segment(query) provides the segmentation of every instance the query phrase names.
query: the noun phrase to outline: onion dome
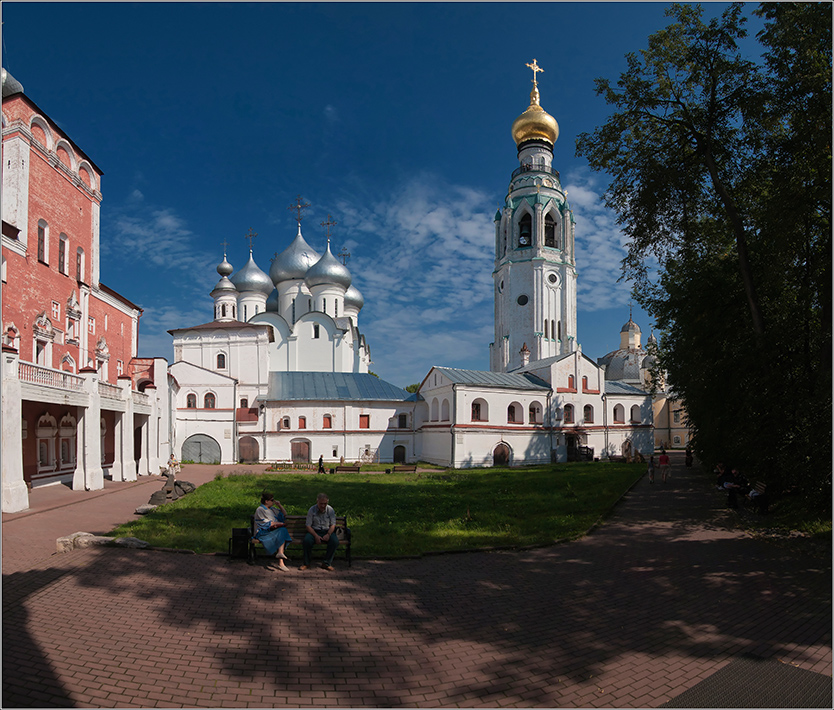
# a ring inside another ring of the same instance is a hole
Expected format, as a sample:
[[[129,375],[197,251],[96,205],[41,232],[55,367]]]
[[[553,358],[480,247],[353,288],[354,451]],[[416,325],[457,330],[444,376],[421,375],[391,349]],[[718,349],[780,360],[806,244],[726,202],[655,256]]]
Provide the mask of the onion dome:
[[[276,285],[281,282],[293,279],[304,279],[310,267],[314,265],[321,257],[302,237],[300,224],[299,222],[298,232],[294,240],[282,253],[278,255],[272,263],[269,273],[272,282]]]
[[[637,324],[633,321],[631,317],[630,317],[628,322],[621,328],[621,333],[630,333],[632,332],[641,333],[641,330]]]
[[[500,222],[501,220],[501,214],[500,207],[496,212],[495,216],[494,217],[494,222]]]
[[[217,272],[223,277],[227,277],[231,275],[234,271],[234,267],[228,262],[225,253],[223,260],[216,268]]]
[[[657,347],[658,343],[657,339],[652,331],[648,339],[647,340],[647,345],[653,345]]]
[[[352,279],[349,270],[330,252],[329,239],[325,254],[306,272],[305,283],[309,288],[320,285],[326,285],[334,284],[339,285],[347,289],[351,284]]]
[[[527,141],[534,140],[547,142],[552,147],[555,143],[559,134],[559,128],[555,119],[540,107],[539,100],[539,93],[536,82],[530,95],[530,105],[521,115],[516,118],[512,125],[512,137],[518,146]]]
[[[657,358],[653,355],[648,355],[641,361],[641,369],[649,370],[657,365]]]
[[[272,290],[272,292],[266,302],[265,308],[267,312],[280,312],[279,299],[279,294],[277,288]]]
[[[358,311],[362,309],[364,305],[364,298],[359,290],[355,286],[351,284],[349,288],[345,291],[344,298],[344,305],[345,309],[353,307]]]
[[[235,274],[230,280],[237,290],[242,293],[249,291],[259,292],[267,296],[271,293],[274,287],[270,277],[256,265],[250,249],[250,258],[246,265]]]
[[[6,69],[2,67],[2,97],[4,98],[19,93],[23,93],[24,89],[22,85],[8,73]]]

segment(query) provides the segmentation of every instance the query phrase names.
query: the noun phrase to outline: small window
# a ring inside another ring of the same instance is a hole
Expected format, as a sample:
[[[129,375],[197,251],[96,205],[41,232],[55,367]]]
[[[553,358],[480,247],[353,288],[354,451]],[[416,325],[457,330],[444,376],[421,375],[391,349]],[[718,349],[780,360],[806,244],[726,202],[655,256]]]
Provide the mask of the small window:
[[[60,319],[60,305],[58,302],[52,301],[52,318],[56,321]]]
[[[302,416],[301,415],[298,419],[298,429],[306,429],[306,417]]]
[[[186,401],[186,407],[189,409],[196,409],[196,394],[188,394]]]
[[[561,321],[558,321],[556,325],[557,325],[557,339],[561,341],[562,337],[561,330]]]
[[[88,321],[88,332],[92,334],[95,334],[95,318],[89,316]]]
[[[225,369],[226,367],[226,359],[225,354],[221,354],[223,353],[217,355],[217,369]]]
[[[542,424],[541,411],[541,407],[537,404],[530,404],[529,411],[529,422],[532,424]]]
[[[519,247],[529,247],[532,243],[532,216],[528,213],[522,217],[519,223]]]
[[[290,417],[287,416],[282,418],[281,423],[281,427],[284,429],[290,429],[291,427],[291,422]]]
[[[226,304],[222,304],[221,307],[221,317],[226,317]]]
[[[214,409],[216,402],[215,395],[211,393],[207,393],[204,398],[204,409]]]
[[[583,417],[585,423],[594,423],[594,410],[592,405],[585,405],[583,409]]]
[[[515,423],[516,419],[515,406],[511,404],[508,406],[507,415],[507,419],[508,423]]]
[[[547,339],[548,339],[548,322],[546,319],[544,322],[544,338]]]
[[[471,417],[472,421],[481,421],[481,406],[479,402],[473,402],[471,409]]]
[[[550,214],[548,214],[545,219],[544,227],[545,247],[557,248],[556,237],[556,226]]]
[[[633,405],[631,409],[631,423],[637,423],[641,421],[641,413],[639,405]]]
[[[587,390],[588,388],[588,380],[587,376],[583,376],[582,379],[582,386],[583,390]]]
[[[324,297],[322,300],[322,311],[323,313],[327,313],[326,306],[326,300]]]
[[[60,235],[58,247],[59,248],[58,255],[58,269],[60,273],[67,274],[67,251],[68,239],[65,234]]]
[[[76,255],[76,279],[78,282],[85,283],[85,259],[84,250],[80,247],[78,247]]]
[[[619,423],[624,423],[625,420],[624,415],[624,408],[622,404],[618,404],[614,406],[613,414],[614,422]]]
[[[405,414],[399,414],[398,417],[398,428],[403,429],[407,428],[407,415]]]
[[[364,414],[359,416],[359,427],[363,429],[369,429],[370,423],[370,415]]]
[[[681,415],[680,410],[673,412],[673,420],[675,424],[680,424],[681,420]]]
[[[47,263],[47,227],[45,223],[41,221],[38,225],[38,232],[37,255],[38,261],[42,263]]]
[[[108,314],[105,314],[104,321],[104,330],[107,331],[108,329],[109,318]]]
[[[245,322],[247,319],[247,305],[243,305],[243,316]]]
[[[248,398],[241,398],[240,401],[240,408],[248,408]]]
[[[564,408],[564,420],[563,418],[564,423],[569,424],[574,423],[574,409],[572,404],[566,404]]]
[[[122,360],[117,360],[117,376],[122,376],[124,372],[124,364]]]
[[[332,427],[332,419],[331,415],[327,414],[326,413],[323,417],[323,429],[331,429]]]
[[[313,326],[313,338],[317,340],[320,336],[320,327],[318,323],[314,323]]]
[[[568,378],[568,388],[572,390],[575,390],[575,379],[574,375],[569,375]]]
[[[681,444],[681,440],[680,436],[677,436],[677,435],[673,437],[673,442],[675,445],[679,445]]]

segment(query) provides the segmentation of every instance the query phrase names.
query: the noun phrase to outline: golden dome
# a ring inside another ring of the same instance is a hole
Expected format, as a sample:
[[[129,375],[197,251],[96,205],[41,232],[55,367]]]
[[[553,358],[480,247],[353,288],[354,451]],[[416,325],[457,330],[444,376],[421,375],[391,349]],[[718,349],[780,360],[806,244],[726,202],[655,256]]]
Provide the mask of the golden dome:
[[[512,136],[517,145],[530,140],[540,140],[548,143],[553,147],[559,135],[559,129],[557,121],[539,105],[539,92],[535,82],[530,97],[530,106],[519,116],[514,121],[512,127]]]

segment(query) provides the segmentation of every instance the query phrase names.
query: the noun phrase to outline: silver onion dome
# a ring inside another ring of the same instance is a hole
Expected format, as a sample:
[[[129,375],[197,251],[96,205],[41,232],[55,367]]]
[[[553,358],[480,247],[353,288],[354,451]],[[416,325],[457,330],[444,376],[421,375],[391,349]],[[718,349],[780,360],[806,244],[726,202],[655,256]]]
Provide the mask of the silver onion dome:
[[[2,97],[4,98],[15,94],[24,92],[24,88],[12,75],[8,73],[6,69],[2,67]]]
[[[279,294],[277,288],[275,288],[270,295],[266,302],[265,306],[266,312],[273,312],[277,313],[280,312],[279,298]]]
[[[230,276],[234,272],[234,268],[231,263],[227,261],[225,253],[223,260],[216,268],[217,271],[221,276],[226,277]]]
[[[294,279],[302,279],[306,277],[307,271],[322,257],[303,239],[299,223],[298,233],[292,243],[282,252],[275,259],[272,263],[269,274],[273,284],[277,286],[281,282]]]
[[[651,369],[657,365],[657,358],[652,355],[647,355],[642,361],[641,365],[641,369]]]
[[[239,293],[250,291],[259,292],[268,296],[274,288],[273,284],[269,276],[256,265],[250,249],[250,258],[246,265],[230,278],[230,280],[234,285]]]
[[[344,305],[345,309],[353,307],[358,311],[362,309],[364,305],[364,298],[359,290],[352,284],[346,291],[344,297]]]
[[[641,333],[641,330],[637,324],[633,321],[631,317],[630,317],[628,322],[621,327],[621,333],[628,332],[632,332]]]
[[[333,256],[328,242],[328,244],[325,254],[309,269],[305,278],[305,284],[310,288],[320,285],[331,284],[337,284],[347,289],[351,284],[352,279],[350,273],[346,267]]]

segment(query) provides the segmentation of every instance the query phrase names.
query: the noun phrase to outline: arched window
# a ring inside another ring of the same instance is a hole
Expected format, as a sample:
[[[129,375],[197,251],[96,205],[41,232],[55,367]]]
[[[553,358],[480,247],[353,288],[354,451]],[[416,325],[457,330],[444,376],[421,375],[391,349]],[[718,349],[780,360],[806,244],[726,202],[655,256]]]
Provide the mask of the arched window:
[[[221,307],[221,317],[226,317],[226,304],[222,304]]]
[[[561,341],[562,337],[561,332],[561,321],[558,321],[557,326],[557,339]]]
[[[583,376],[582,379],[582,386],[583,390],[587,390],[588,388],[588,380],[587,376]]]
[[[547,339],[548,339],[548,322],[546,319],[544,322],[544,338]]]
[[[449,421],[450,417],[450,407],[448,399],[443,399],[441,407],[441,421]]]
[[[573,405],[567,403],[564,407],[564,420],[563,418],[564,423],[569,424],[574,423],[574,410]]]
[[[225,369],[226,367],[226,359],[225,354],[221,353],[217,355],[217,369]]]
[[[323,429],[331,429],[332,427],[332,419],[331,415],[327,414],[323,415]]]
[[[523,424],[523,407],[519,403],[515,402],[508,406],[507,413],[507,423],[514,423]]]
[[[471,420],[477,422],[485,422],[489,420],[488,409],[488,405],[486,401],[482,399],[476,399],[471,406]]]
[[[434,398],[431,405],[431,412],[430,421],[439,421],[439,406],[438,399]]]
[[[631,423],[639,423],[641,420],[641,413],[639,405],[634,404],[631,408]]]
[[[37,231],[37,258],[40,263],[48,263],[48,224],[43,220],[39,220]]]
[[[519,222],[519,239],[518,243],[519,247],[528,247],[532,245],[532,218],[529,213],[522,216]]]
[[[68,246],[68,236],[62,233],[59,238],[58,251],[58,271],[63,274],[68,274],[67,254]]]
[[[592,405],[589,404],[584,406],[583,411],[583,417],[585,423],[594,423],[594,410]]]
[[[85,283],[85,257],[83,248],[78,247],[76,255],[76,279],[78,282]]]
[[[544,230],[544,234],[545,246],[555,248],[557,247],[556,234],[556,225],[551,215],[549,214],[545,217]]]
[[[241,398],[240,403],[240,408],[248,408],[248,398]]]
[[[286,416],[282,418],[281,423],[281,428],[286,429],[290,429],[291,427],[291,421],[289,416]]]
[[[298,419],[298,429],[306,429],[306,417],[302,416],[301,415]]]
[[[624,423],[625,420],[624,415],[624,408],[622,404],[618,404],[614,406],[613,414],[613,418],[615,423]]]
[[[318,323],[314,323],[313,326],[313,338],[317,340],[320,336],[320,327]]]
[[[542,424],[542,410],[540,404],[536,402],[532,402],[529,407],[529,423],[534,424]]]
[[[574,375],[569,375],[568,378],[568,388],[572,390],[575,390],[575,379]]]
[[[204,398],[204,409],[214,409],[216,402],[215,395],[212,393],[207,393]]]
[[[188,394],[186,400],[186,406],[188,409],[192,409],[196,408],[196,394]]]

